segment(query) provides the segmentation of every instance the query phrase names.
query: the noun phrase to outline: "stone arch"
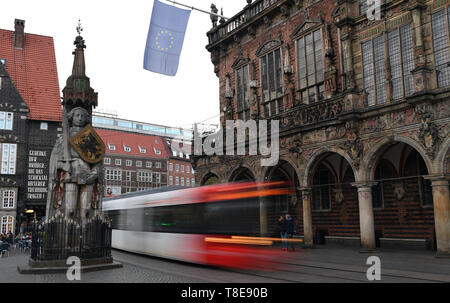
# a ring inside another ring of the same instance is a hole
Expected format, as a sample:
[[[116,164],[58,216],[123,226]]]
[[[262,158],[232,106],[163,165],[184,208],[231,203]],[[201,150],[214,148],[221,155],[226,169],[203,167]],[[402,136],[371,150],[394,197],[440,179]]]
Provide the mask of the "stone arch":
[[[203,175],[200,180],[200,186],[206,185],[205,184],[206,182],[212,178],[217,178],[220,184],[220,180],[219,175],[213,172],[210,171],[204,174]]]
[[[431,160],[422,146],[416,141],[411,138],[405,136],[399,135],[395,135],[390,137],[380,139],[368,152],[362,159],[360,168],[359,173],[359,180],[366,181],[371,180],[376,167],[376,163],[380,155],[386,151],[390,146],[399,143],[404,143],[408,145],[417,151],[422,157],[425,162],[429,175],[435,172],[432,160]]]
[[[355,168],[352,160],[345,150],[340,148],[332,147],[327,147],[325,146],[320,148],[316,151],[313,154],[309,159],[306,164],[304,174],[303,172],[303,177],[301,181],[301,185],[306,187],[311,185],[311,175],[317,165],[318,165],[319,159],[325,156],[329,153],[335,153],[343,157],[348,163],[352,169],[356,181],[358,172]]]
[[[447,138],[443,143],[435,159],[434,168],[435,166],[435,172],[441,174],[449,174],[450,172],[450,138]]]
[[[232,182],[245,181],[245,180],[250,181],[256,181],[256,175],[251,169],[246,166],[241,165],[233,169],[229,174],[227,178],[228,182]]]

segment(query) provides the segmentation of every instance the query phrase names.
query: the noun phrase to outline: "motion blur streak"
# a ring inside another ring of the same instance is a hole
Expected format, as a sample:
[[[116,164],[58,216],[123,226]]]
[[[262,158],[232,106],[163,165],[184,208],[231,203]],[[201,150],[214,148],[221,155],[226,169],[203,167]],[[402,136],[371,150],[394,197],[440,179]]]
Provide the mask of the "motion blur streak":
[[[260,208],[262,198],[267,209],[275,209],[281,199],[287,199],[287,195],[294,193],[295,189],[291,183],[279,181],[275,182],[250,182],[232,183],[180,189],[176,188],[160,188],[148,191],[134,192],[103,200],[103,207],[106,216],[110,218],[112,226],[112,248],[171,259],[214,266],[260,270],[275,270],[282,253],[281,249],[275,246],[273,242],[280,242],[280,238],[261,237],[261,231],[268,228],[261,225]],[[292,239],[291,241],[300,243],[301,239]]]
[[[282,242],[282,238],[278,238],[262,237],[255,237],[237,236],[232,236],[232,239],[236,239],[251,240],[264,240],[276,242]],[[303,243],[303,239],[285,239],[285,241],[290,242],[299,243]]]
[[[245,239],[221,238],[217,238],[205,237],[205,242],[223,243],[238,244],[258,245],[272,245],[273,243],[272,241],[268,241],[257,239],[259,238],[251,239]]]

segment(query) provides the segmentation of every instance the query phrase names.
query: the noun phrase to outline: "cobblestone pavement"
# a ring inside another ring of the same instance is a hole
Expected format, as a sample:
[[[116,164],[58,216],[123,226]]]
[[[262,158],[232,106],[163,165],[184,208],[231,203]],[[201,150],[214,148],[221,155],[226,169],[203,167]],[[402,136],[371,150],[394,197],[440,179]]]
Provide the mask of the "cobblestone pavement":
[[[113,250],[113,256],[115,260],[123,264],[123,268],[93,272],[81,273],[81,283],[134,283],[138,282],[147,283],[242,283],[325,282],[349,282],[353,283],[368,282],[366,273],[370,266],[366,264],[368,256],[379,256],[381,263],[381,282],[401,282],[405,283],[428,282],[450,282],[450,259],[436,258],[434,252],[428,251],[409,251],[385,250],[367,254],[360,253],[358,249],[320,246],[312,249],[298,249],[294,252],[285,252],[283,258],[276,260],[280,270],[268,272],[228,270],[172,261]],[[24,275],[18,273],[17,266],[26,264],[29,257],[29,252],[25,253],[18,250],[11,249],[10,256],[0,258],[0,283],[7,283],[57,283],[73,282],[67,280],[65,274]]]

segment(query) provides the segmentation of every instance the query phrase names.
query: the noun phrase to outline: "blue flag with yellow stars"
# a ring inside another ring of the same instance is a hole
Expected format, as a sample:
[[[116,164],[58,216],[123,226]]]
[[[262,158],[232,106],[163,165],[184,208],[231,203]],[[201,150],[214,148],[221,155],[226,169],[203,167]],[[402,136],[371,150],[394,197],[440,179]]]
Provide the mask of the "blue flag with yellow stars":
[[[168,5],[155,0],[154,2],[150,25],[148,33],[144,58],[144,69],[155,72],[171,76],[175,75],[177,71],[185,33],[191,11],[178,8],[174,6]]]

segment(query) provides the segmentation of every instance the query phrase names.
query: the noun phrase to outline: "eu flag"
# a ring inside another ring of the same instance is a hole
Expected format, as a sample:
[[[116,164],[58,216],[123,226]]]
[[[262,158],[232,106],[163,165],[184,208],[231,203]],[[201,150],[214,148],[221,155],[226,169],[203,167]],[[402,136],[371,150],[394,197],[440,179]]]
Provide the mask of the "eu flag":
[[[177,72],[180,55],[182,48],[185,33],[189,17],[191,11],[182,9],[162,3],[156,0],[154,2],[150,25],[148,33],[144,58],[144,69],[155,72],[167,75],[174,76]]]

